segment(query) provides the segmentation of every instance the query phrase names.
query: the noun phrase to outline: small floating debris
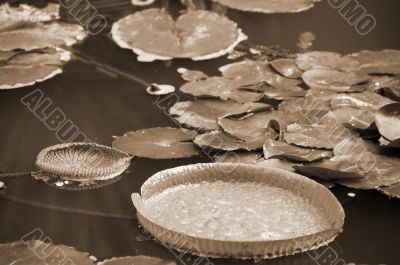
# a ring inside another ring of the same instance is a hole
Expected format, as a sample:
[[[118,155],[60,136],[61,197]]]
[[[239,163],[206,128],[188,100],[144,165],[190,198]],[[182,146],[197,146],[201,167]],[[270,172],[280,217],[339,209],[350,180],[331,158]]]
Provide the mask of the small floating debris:
[[[171,85],[166,85],[153,83],[148,87],[146,88],[146,92],[151,95],[166,95],[175,92],[175,87]]]

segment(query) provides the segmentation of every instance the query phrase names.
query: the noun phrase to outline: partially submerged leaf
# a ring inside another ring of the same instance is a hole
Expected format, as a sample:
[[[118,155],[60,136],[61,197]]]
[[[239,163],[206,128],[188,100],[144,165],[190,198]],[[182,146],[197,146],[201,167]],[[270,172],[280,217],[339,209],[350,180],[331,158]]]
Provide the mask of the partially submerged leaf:
[[[400,200],[400,182],[398,183],[397,183],[387,187],[380,187],[378,190],[387,195],[390,197],[399,198]]]
[[[25,264],[36,265],[49,265],[68,264],[91,265],[96,264],[89,258],[89,254],[85,252],[81,252],[65,245],[55,245],[37,240],[22,239],[21,241],[3,244],[0,244],[0,264],[6,264],[21,265]]]
[[[266,13],[295,13],[307,10],[313,7],[315,2],[318,0],[212,0],[230,8],[246,11]]]
[[[372,111],[364,110],[360,110],[355,108],[349,107],[345,107],[343,108],[339,108],[334,110],[330,112],[337,120],[339,122],[346,125],[350,125],[351,127],[355,129],[368,130],[375,130],[376,128],[373,124],[375,120],[375,117],[373,112]]]
[[[162,159],[183,158],[198,155],[198,151],[193,144],[192,141],[197,135],[195,132],[184,129],[170,128],[152,128],[125,133],[124,136],[119,137],[113,142],[112,146],[117,149],[135,156],[157,159]]]
[[[389,141],[395,141],[400,139],[400,103],[394,103],[385,106],[379,109],[375,116],[376,125],[381,135]]]
[[[284,142],[280,141],[276,141],[272,139],[267,139],[263,146],[264,156],[266,159],[273,158],[281,158],[290,160],[296,162],[311,162],[333,157],[333,152],[329,150],[319,149],[306,148],[288,144]]]
[[[345,56],[338,53],[333,52],[317,51],[310,52],[304,53],[298,55],[296,59],[296,63],[301,70],[307,71],[313,69],[333,69],[346,71],[351,70],[357,70],[360,66],[360,62],[356,59],[349,56]]]
[[[333,90],[339,92],[349,92],[362,91],[367,88],[359,85],[368,82],[368,76],[364,75],[357,74],[350,72],[345,72],[336,70],[328,69],[312,69],[305,72],[302,77],[304,82],[311,88],[324,89],[328,89]]]
[[[297,65],[294,59],[277,59],[271,62],[270,61],[270,65],[279,73],[285,77],[289,78],[293,78],[297,79],[302,77],[303,72]]]
[[[369,85],[368,89],[374,92],[380,93],[381,94],[386,97],[387,97],[396,101],[400,101],[400,79],[399,77],[387,76],[372,76],[369,81]]]
[[[169,111],[170,115],[181,124],[185,125],[189,127],[196,128],[203,130],[218,130],[219,128],[217,122],[218,118],[222,118],[228,116],[248,113],[270,109],[270,105],[262,103],[255,103],[251,102],[242,104],[229,100],[225,101],[215,100],[198,100],[196,101],[187,101],[179,102],[172,106]]]
[[[98,265],[175,265],[177,264],[173,261],[169,260],[165,260],[158,258],[146,256],[132,256],[128,257],[121,257],[105,260],[97,264]]]
[[[225,55],[234,49],[237,44],[247,38],[241,31],[234,22],[225,17],[209,11],[203,10],[191,10],[179,17],[176,21],[163,9],[151,8],[127,16],[114,23],[111,31],[112,37],[117,44],[122,48],[130,49],[137,54],[140,61],[169,60],[173,58],[190,58],[194,60],[202,60],[214,58]]]
[[[211,77],[201,80],[197,80],[186,83],[179,89],[183,92],[195,96],[205,96],[218,97],[223,100],[231,99],[241,103],[248,102],[252,102],[260,100],[264,95],[261,93],[246,91],[240,89],[241,85],[242,85],[239,81],[222,77]]]

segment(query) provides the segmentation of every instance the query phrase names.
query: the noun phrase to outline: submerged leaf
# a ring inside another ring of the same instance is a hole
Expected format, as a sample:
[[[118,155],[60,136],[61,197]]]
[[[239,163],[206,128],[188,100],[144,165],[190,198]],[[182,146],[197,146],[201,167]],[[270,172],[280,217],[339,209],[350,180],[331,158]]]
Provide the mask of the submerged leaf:
[[[192,10],[180,16],[176,21],[163,9],[151,8],[127,16],[114,23],[111,31],[112,37],[117,44],[122,48],[130,49],[137,54],[140,61],[168,60],[174,58],[190,58],[194,60],[202,60],[214,58],[225,55],[234,49],[237,44],[247,38],[241,31],[234,22],[225,17],[209,11],[203,10]]]
[[[117,149],[135,156],[157,159],[162,159],[183,158],[198,155],[198,152],[192,142],[192,141],[197,135],[195,132],[184,129],[170,128],[152,128],[125,133],[124,136],[119,137],[113,142],[112,146]]]
[[[313,7],[315,2],[319,0],[212,0],[230,8],[246,11],[254,12],[269,13],[295,13],[307,10]]]
[[[176,265],[175,261],[165,260],[158,258],[146,256],[132,256],[130,257],[124,257],[114,258],[102,261],[103,262],[98,263],[98,265],[150,265]]]
[[[21,264],[40,265],[55,265],[65,263],[84,265],[93,265],[95,264],[89,257],[88,253],[78,251],[73,248],[63,245],[55,245],[36,240],[28,240],[24,239],[21,241],[14,242],[12,243],[0,244],[0,264],[13,264],[17,265]]]
[[[329,150],[305,148],[293,145],[288,144],[280,141],[276,141],[272,139],[268,139],[264,144],[263,148],[264,154],[265,159],[274,158],[281,158],[286,159],[297,162],[311,162],[333,157],[333,152]]]
[[[366,86],[358,86],[368,81],[368,76],[354,73],[328,69],[312,69],[305,72],[302,77],[304,82],[311,88],[324,89],[328,89],[339,92],[349,92],[362,91],[366,89]]]
[[[251,102],[242,104],[229,100],[225,101],[215,100],[199,100],[195,101],[187,101],[179,102],[172,106],[169,111],[170,115],[181,124],[194,128],[197,128],[203,130],[218,130],[219,128],[217,122],[218,118],[221,118],[232,115],[236,115],[271,109],[270,105],[262,103],[255,103]]]
[[[218,97],[223,100],[231,99],[241,103],[248,102],[252,102],[260,100],[264,95],[261,93],[246,91],[240,89],[241,85],[240,81],[225,78],[223,77],[210,77],[203,80],[198,80],[186,83],[179,89],[183,92],[195,96],[207,96]]]

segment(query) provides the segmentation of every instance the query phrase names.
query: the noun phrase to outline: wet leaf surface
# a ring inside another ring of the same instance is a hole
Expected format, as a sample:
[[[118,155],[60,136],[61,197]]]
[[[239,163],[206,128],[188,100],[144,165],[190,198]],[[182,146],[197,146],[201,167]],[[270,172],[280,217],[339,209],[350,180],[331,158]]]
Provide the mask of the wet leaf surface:
[[[239,163],[254,164],[261,160],[265,160],[263,158],[263,153],[258,151],[252,151],[250,152],[225,152],[221,154],[214,156],[214,162],[227,163]]]
[[[350,55],[361,63],[361,67],[360,68],[362,72],[372,74],[400,74],[400,50],[391,50],[371,51],[366,50]]]
[[[167,128],[151,128],[127,133],[123,136],[119,137],[113,142],[112,146],[117,149],[135,156],[157,159],[183,158],[198,155],[198,151],[195,147],[192,141],[197,135],[194,131],[190,131],[185,129]]]
[[[341,93],[333,96],[330,103],[333,109],[347,107],[351,107],[356,108],[361,110],[372,111],[376,111],[382,107],[389,104],[394,103],[394,101],[372,92],[367,91],[360,93]]]
[[[67,263],[83,265],[94,265],[95,263],[89,259],[89,253],[81,252],[65,245],[55,245],[36,240],[30,241],[21,241],[4,244],[0,244],[0,264],[4,264],[23,265],[27,264],[32,265],[55,265],[63,263]]]
[[[313,149],[300,147],[293,145],[291,145],[281,141],[276,141],[272,139],[268,139],[264,144],[263,148],[264,154],[265,159],[276,158],[285,159],[290,160],[296,162],[311,162],[333,157],[333,152],[329,150],[317,149]]]
[[[255,103],[251,102],[242,104],[229,100],[225,101],[215,100],[199,100],[195,101],[187,101],[179,102],[170,108],[169,112],[172,117],[181,124],[192,128],[196,128],[202,130],[218,130],[219,128],[217,122],[218,118],[222,118],[228,116],[254,112],[255,111],[260,111],[271,108],[270,105],[262,103]]]
[[[206,74],[200,71],[196,70],[191,70],[184,68],[179,68],[178,67],[177,72],[181,74],[182,79],[186,81],[196,81],[204,79],[207,79],[208,77]]]
[[[236,9],[245,11],[267,13],[295,13],[307,10],[313,7],[316,0],[212,0],[233,9]]]
[[[163,259],[146,256],[134,256],[130,257],[123,257],[108,259],[97,264],[100,265],[149,265],[175,265],[177,264],[173,261],[163,260]]]
[[[151,8],[126,16],[113,24],[111,33],[114,40],[121,48],[130,49],[137,54],[140,61],[168,60],[174,58],[190,58],[194,60],[201,60],[215,58],[226,54],[233,50],[238,43],[247,38],[241,31],[234,22],[225,17],[209,11],[203,10],[199,10],[189,11],[179,17],[176,21],[163,9]],[[159,42],[160,38],[164,41]]]

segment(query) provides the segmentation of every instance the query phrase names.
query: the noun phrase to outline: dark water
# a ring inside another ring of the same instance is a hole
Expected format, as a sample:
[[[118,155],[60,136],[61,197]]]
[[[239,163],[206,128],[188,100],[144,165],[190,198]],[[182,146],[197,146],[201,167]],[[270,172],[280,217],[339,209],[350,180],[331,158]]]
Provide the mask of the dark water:
[[[65,72],[52,79],[34,86],[7,91],[0,91],[0,168],[7,172],[32,170],[36,155],[44,147],[58,143],[56,132],[50,130],[20,102],[21,98],[37,88],[43,91],[45,96],[52,100],[52,108],[60,108],[72,122],[93,141],[110,146],[113,135],[122,135],[125,131],[162,126],[174,126],[173,122],[156,105],[158,98],[147,95],[144,89],[146,82],[152,82],[179,85],[183,83],[176,71],[179,66],[202,70],[209,74],[216,74],[216,68],[229,61],[223,58],[200,62],[185,60],[174,60],[170,64],[163,62],[139,63],[132,52],[118,48],[106,33],[87,39],[75,48],[81,56],[93,63],[87,63],[77,60],[70,62],[65,68]],[[142,234],[134,217],[135,211],[130,201],[130,193],[139,191],[141,184],[155,172],[175,166],[207,161],[206,157],[177,160],[153,160],[137,158],[126,175],[118,183],[96,190],[78,192],[57,190],[30,178],[20,178],[7,181],[7,199],[0,199],[0,243],[18,240],[25,234],[38,227],[56,243],[65,244],[90,253],[101,260],[109,257],[132,255],[147,255],[175,259],[174,254],[162,246],[152,241],[136,240]],[[228,16],[237,22],[248,36],[251,43],[269,45],[279,44],[285,48],[294,49],[297,37],[303,31],[312,31],[318,36],[314,49],[344,52],[353,52],[363,49],[382,49],[387,48],[400,49],[399,14],[400,2],[395,0],[375,1],[359,1],[376,18],[377,26],[368,36],[361,36],[332,8],[324,1],[311,10],[300,14],[276,15],[255,14],[229,11]],[[336,255],[347,263],[366,264],[400,264],[400,201],[388,198],[374,191],[356,191],[336,186],[333,191],[343,205],[346,213],[344,231],[331,245],[316,252],[323,257],[312,259],[307,253],[291,257],[260,262],[260,264],[337,264],[323,258]],[[112,21],[134,10],[125,2],[115,2],[124,4],[120,6],[98,10],[108,16]],[[111,75],[99,70],[99,65],[105,65],[128,74],[126,78]],[[215,264],[248,264],[252,263],[227,260],[210,260]],[[195,257],[183,254],[184,265],[196,265]],[[355,198],[347,197],[349,191],[357,194]],[[110,213],[111,217],[101,217],[98,213]]]

